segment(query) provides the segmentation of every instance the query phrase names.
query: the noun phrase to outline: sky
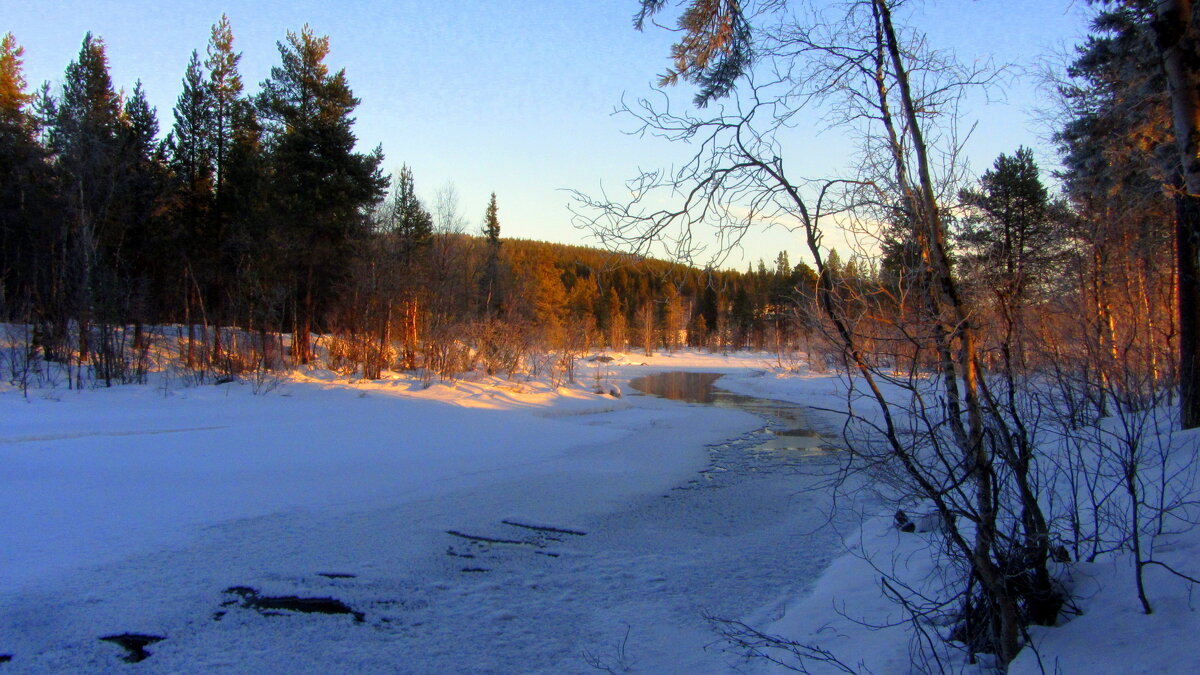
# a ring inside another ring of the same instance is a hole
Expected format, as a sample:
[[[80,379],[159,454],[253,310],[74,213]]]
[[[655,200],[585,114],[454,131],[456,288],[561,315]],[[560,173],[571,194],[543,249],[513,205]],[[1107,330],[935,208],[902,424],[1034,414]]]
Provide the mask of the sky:
[[[300,0],[208,1],[0,0],[0,33],[11,31],[25,50],[25,76],[32,89],[48,80],[57,90],[87,31],[105,39],[114,85],[128,92],[140,78],[166,134],[191,50],[204,51],[212,24],[228,13],[248,93],[256,92],[279,60],[276,42],[306,24],[331,39],[330,67],[345,69],[352,89],[361,100],[355,130],[363,150],[382,144],[388,173],[410,165],[419,195],[431,207],[438,190],[453,184],[470,231],[479,228],[490,192],[497,193],[502,236],[588,244],[588,234],[572,226],[569,190],[611,193],[640,170],[668,166],[686,150],[632,134],[631,121],[612,114],[623,98],[643,97],[666,66],[672,34],[663,30],[634,31],[631,22],[637,0]],[[927,0],[909,5],[912,21],[928,33],[932,45],[954,50],[963,61],[986,59],[1031,69],[1043,55],[1079,41],[1089,10],[1083,0]],[[967,116],[979,123],[967,148],[975,174],[987,169],[997,154],[1031,145],[1045,168],[1053,165],[1052,152],[1029,112],[1037,105],[1033,77],[1019,75],[1006,87],[1001,101],[975,101]],[[787,249],[799,261],[802,242],[784,230],[752,233],[724,264],[739,268]],[[840,167],[847,147],[835,134],[814,129],[804,151],[818,162]],[[671,96],[686,104],[693,92],[681,86]]]

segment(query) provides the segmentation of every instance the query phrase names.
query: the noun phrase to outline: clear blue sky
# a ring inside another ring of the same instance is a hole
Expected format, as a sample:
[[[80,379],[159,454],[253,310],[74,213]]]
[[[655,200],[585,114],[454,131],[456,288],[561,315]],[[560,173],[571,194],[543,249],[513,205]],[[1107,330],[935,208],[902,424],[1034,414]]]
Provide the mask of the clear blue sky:
[[[66,65],[75,58],[87,30],[105,39],[114,85],[127,91],[141,78],[166,134],[184,70],[192,50],[204,51],[210,28],[224,11],[230,18],[248,92],[255,92],[279,59],[275,43],[306,23],[331,38],[330,67],[345,68],[352,88],[361,101],[355,130],[362,148],[383,144],[389,172],[406,162],[413,168],[419,193],[430,206],[435,190],[453,181],[472,229],[479,225],[489,193],[496,191],[504,236],[581,243],[586,236],[571,226],[564,187],[594,192],[602,185],[614,189],[639,169],[665,165],[678,153],[654,141],[627,136],[629,122],[610,114],[623,95],[641,96],[666,65],[671,34],[657,30],[639,34],[630,27],[637,0],[332,0],[213,2],[206,1],[0,0],[0,33],[11,31],[25,48],[25,73],[32,89],[48,79],[57,89]],[[1088,10],[1081,0],[926,0],[911,9],[934,45],[955,50],[964,61],[985,57],[1026,67],[1050,48],[1074,42],[1083,30]],[[1037,148],[1044,166],[1053,163],[1026,111],[1033,103],[1031,82],[1021,79],[1010,89],[1007,102],[979,105],[971,112],[980,122],[969,150],[977,174],[1000,152],[1010,152],[1023,143]],[[787,248],[798,261],[801,243],[783,231],[749,237],[744,255],[734,254],[727,264],[739,267]],[[812,148],[828,153],[831,167],[844,147],[825,133]]]

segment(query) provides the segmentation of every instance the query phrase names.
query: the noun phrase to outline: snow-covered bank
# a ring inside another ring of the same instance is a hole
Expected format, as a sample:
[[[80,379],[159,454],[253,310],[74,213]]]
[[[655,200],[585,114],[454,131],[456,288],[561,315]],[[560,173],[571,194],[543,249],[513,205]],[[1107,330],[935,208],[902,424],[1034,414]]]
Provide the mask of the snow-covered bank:
[[[820,647],[857,672],[900,673],[919,671],[988,672],[986,655],[974,666],[966,664],[962,652],[941,655],[940,663],[929,656],[947,627],[926,625],[927,636],[915,635],[903,606],[886,596],[881,579],[886,574],[918,591],[936,589],[956,578],[942,553],[943,541],[933,533],[902,533],[895,527],[890,511],[867,519],[845,541],[845,553],[833,562],[809,591],[780,598],[780,610],[748,621],[756,630],[801,645]],[[1200,610],[1192,583],[1158,566],[1146,567],[1148,598],[1155,611],[1147,616],[1136,596],[1133,555],[1125,549],[1104,553],[1097,562],[1074,562],[1054,567],[1073,597],[1056,627],[1030,626],[1028,645],[1009,667],[1009,673],[1193,673],[1200,662]],[[739,393],[795,402],[809,406],[814,428],[835,437],[844,417],[835,411],[846,409],[846,382],[835,375],[781,374],[760,371],[733,374],[719,381],[722,388]],[[1200,576],[1200,530],[1192,521],[1174,519],[1195,511],[1176,507],[1166,534],[1147,538],[1145,545],[1156,559],[1193,578]],[[1148,448],[1160,442],[1170,446],[1170,469],[1180,505],[1197,503],[1196,462],[1200,455],[1200,429],[1145,439]],[[803,664],[812,673],[846,672],[808,657]],[[784,649],[762,650],[793,665],[802,663]],[[747,671],[775,672],[783,669],[761,661]],[[870,400],[855,403],[859,414],[872,415]],[[1110,418],[1101,424],[1117,426]]]
[[[777,596],[782,587],[804,588],[837,550],[836,537],[799,537],[819,526],[825,505],[796,496],[794,477],[773,464],[741,466],[733,458],[695,482],[712,457],[704,445],[745,435],[763,423],[749,414],[628,395],[618,400],[582,388],[486,379],[423,388],[411,379],[349,384],[312,372],[263,397],[240,384],[186,388],[129,387],[21,398],[16,392],[1,393],[0,506],[7,518],[0,550],[0,653],[14,655],[2,668],[12,672],[97,672],[122,667],[120,648],[98,637],[128,632],[167,636],[137,668],[160,672],[200,670],[319,672],[590,672],[589,660],[614,665],[624,657],[657,671],[688,663],[692,670],[722,669],[731,657],[713,650],[703,611],[739,617]],[[259,597],[334,597],[365,616],[362,626],[346,615],[263,616],[226,588],[252,586]],[[759,364],[759,358],[670,357],[671,366],[605,365],[604,378],[624,388],[631,375],[670,369],[736,370]],[[628,630],[625,657],[616,646]]]

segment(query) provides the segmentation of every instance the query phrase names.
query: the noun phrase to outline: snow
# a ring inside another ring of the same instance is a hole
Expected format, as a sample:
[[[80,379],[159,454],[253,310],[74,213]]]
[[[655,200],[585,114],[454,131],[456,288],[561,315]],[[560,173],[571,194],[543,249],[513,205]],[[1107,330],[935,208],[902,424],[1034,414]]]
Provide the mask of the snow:
[[[880,580],[885,574],[931,596],[955,578],[941,554],[944,544],[934,532],[903,534],[893,526],[893,513],[889,511],[867,519],[844,540],[845,553],[832,562],[809,592],[779,599],[783,610],[748,621],[761,632],[804,645],[818,645],[858,672],[903,673],[915,671],[988,672],[986,655],[974,666],[967,664],[961,653],[942,650],[940,663],[929,660],[930,646],[914,634],[901,607],[886,596]],[[1093,562],[1075,562],[1055,568],[1072,593],[1070,612],[1054,627],[1030,626],[1030,643],[1009,666],[1009,673],[1193,673],[1200,662],[1200,615],[1196,587],[1158,567],[1147,567],[1146,577],[1153,614],[1145,615],[1135,593],[1132,556],[1126,551],[1114,551]],[[836,438],[839,417],[834,411],[847,408],[846,381],[835,375],[766,373],[759,377],[726,377],[720,385],[727,390],[781,400],[800,401],[825,411],[814,415],[818,429]],[[1200,576],[1200,529],[1189,523],[1175,523],[1177,531],[1147,539],[1155,558],[1194,578]],[[1200,429],[1164,435],[1161,441],[1170,445],[1184,502],[1197,503],[1195,459],[1200,455]],[[834,666],[809,659],[802,663],[812,673],[845,672]],[[794,666],[802,662],[780,650],[764,650]],[[856,410],[870,416],[871,406],[856,402]],[[761,663],[753,670],[773,671],[777,669]],[[926,626],[933,638],[943,627]],[[1153,447],[1161,440],[1147,438],[1144,446]],[[1115,426],[1116,420],[1105,420],[1103,424]]]
[[[377,382],[349,381],[318,370],[295,374],[263,396],[246,383],[184,387],[180,382],[97,390],[0,391],[0,653],[14,656],[0,668],[9,672],[108,672],[130,667],[147,672],[776,672],[780,667],[727,648],[706,617],[728,618],[796,643],[819,646],[856,670],[897,674],[922,669],[903,611],[881,591],[881,569],[924,589],[950,582],[936,532],[900,533],[869,490],[855,492],[830,516],[829,474],[841,461],[838,451],[772,452],[764,420],[738,410],[639,396],[628,380],[643,374],[671,371],[720,372],[724,390],[806,405],[811,426],[834,446],[840,436],[846,389],[836,373],[782,372],[767,354],[614,354],[612,363],[579,363],[577,386],[484,377],[432,384],[398,374]],[[1116,555],[1068,567],[1082,614],[1056,628],[1036,628],[1011,672],[1188,672],[1200,661],[1199,622],[1187,583],[1158,568],[1147,571],[1156,613],[1146,617],[1135,600],[1128,557]],[[364,616],[258,612],[226,588],[251,586],[260,596],[336,598]],[[1191,531],[1158,541],[1155,556],[1195,576],[1200,536]],[[141,664],[124,664],[122,648],[97,638],[125,632],[164,636]],[[1183,434],[1179,452],[1196,452],[1200,435]],[[841,672],[810,659],[811,672]],[[951,670],[978,670],[951,659]]]
[[[628,632],[629,656],[640,664],[723,663],[726,655],[703,648],[713,640],[700,609],[741,613],[772,597],[799,566],[813,579],[836,550],[836,538],[825,536],[819,549],[780,546],[820,507],[816,503],[780,519],[775,512],[795,498],[790,473],[762,465],[751,484],[708,490],[703,473],[726,440],[761,435],[762,420],[749,414],[631,395],[627,378],[655,368],[617,364],[604,379],[625,397],[594,394],[590,385],[556,387],[544,382],[481,377],[428,386],[402,375],[378,382],[350,382],[320,371],[298,374],[267,395],[255,396],[252,384],[124,386],[111,389],[0,392],[0,510],[9,524],[0,535],[0,651],[15,658],[2,666],[11,672],[102,671],[120,666],[122,649],[97,638],[126,632],[165,636],[137,668],[158,672],[206,670],[315,672],[590,671],[584,652],[602,664],[617,656],[616,641]],[[364,614],[363,626],[340,615],[265,616],[240,606],[224,589],[249,586],[264,595],[336,598]],[[671,368],[742,370],[754,360],[698,356],[671,360]],[[508,522],[588,533],[543,541],[535,531]],[[449,531],[502,540],[535,540],[537,545],[485,544],[448,535]],[[765,564],[750,565],[747,550]]]

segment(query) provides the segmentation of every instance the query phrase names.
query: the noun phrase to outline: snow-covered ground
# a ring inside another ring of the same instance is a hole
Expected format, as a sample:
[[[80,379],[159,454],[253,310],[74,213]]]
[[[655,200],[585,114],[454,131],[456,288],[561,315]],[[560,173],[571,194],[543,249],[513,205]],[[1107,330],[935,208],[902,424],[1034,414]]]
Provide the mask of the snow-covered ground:
[[[411,378],[352,383],[319,371],[293,377],[268,395],[255,396],[249,384],[123,387],[93,391],[0,392],[0,653],[13,655],[0,669],[9,672],[597,672],[761,672],[776,667],[726,650],[705,617],[731,619],[796,642],[821,646],[849,665],[876,673],[911,672],[910,633],[903,625],[880,630],[861,625],[902,620],[901,610],[881,595],[877,573],[862,553],[916,578],[935,574],[927,536],[898,533],[874,504],[867,493],[829,518],[828,473],[839,463],[838,452],[774,453],[753,450],[772,438],[762,418],[735,410],[635,395],[628,380],[642,374],[684,370],[727,373],[721,388],[833,411],[846,406],[835,374],[777,375],[765,355],[624,355],[602,368],[604,386],[625,392],[621,398],[591,393],[595,366],[580,367],[580,387],[484,378],[425,387]],[[1191,672],[1200,657],[1194,636],[1200,625],[1184,583],[1152,576],[1158,614],[1140,615],[1121,556],[1111,562],[1075,566],[1084,614],[1065,626],[1033,633],[1044,669],[1066,672]],[[140,664],[125,663],[121,647],[97,638],[124,632],[165,637]],[[811,426],[836,441],[841,426],[837,413],[809,410]],[[1200,538],[1190,534],[1174,539],[1174,560],[1200,555]],[[293,611],[302,598],[331,598],[323,613]],[[1040,662],[1030,650],[1014,664],[1014,672],[1038,672]],[[1132,658],[1154,640],[1166,646],[1138,661]],[[812,672],[835,672],[827,665],[808,663]]]
[[[949,575],[943,564],[942,543],[936,533],[901,533],[895,526],[890,512],[864,520],[860,528],[845,539],[845,550],[807,591],[781,600],[781,613],[748,622],[757,630],[799,644],[821,648],[856,671],[878,673],[939,672],[979,672],[982,667],[966,665],[961,653],[940,654],[941,662],[931,660],[928,638],[916,637],[901,606],[884,596],[881,578],[885,573],[917,589],[939,587]],[[1136,596],[1133,556],[1120,549],[1103,555],[1095,562],[1077,561],[1055,567],[1055,571],[1072,595],[1068,612],[1055,627],[1030,626],[1027,646],[1009,666],[1008,673],[1196,673],[1200,668],[1200,603],[1195,585],[1156,566],[1146,568],[1147,595],[1155,613],[1146,615]],[[840,378],[768,374],[756,377],[731,377],[722,380],[722,388],[752,395],[799,402],[829,410],[846,409],[845,388]],[[1194,578],[1200,578],[1200,529],[1193,523],[1173,521],[1168,534],[1146,538],[1144,545],[1153,557]],[[1169,446],[1181,503],[1197,504],[1196,463],[1200,458],[1200,429],[1163,436]],[[813,673],[845,672],[837,667],[809,659],[802,663]],[[765,653],[796,666],[802,662],[781,650],[764,649]],[[814,419],[836,425],[838,415],[813,412]],[[870,404],[859,402],[857,410],[870,416]],[[774,667],[761,665],[748,671],[774,671]],[[932,636],[945,627],[926,626]],[[1107,419],[1101,423],[1116,427],[1117,420]],[[826,427],[822,430],[836,438],[836,430]],[[1158,441],[1146,437],[1147,448]]]
[[[647,372],[682,369],[743,372],[762,367],[762,358],[691,355],[606,367],[605,381],[626,391],[622,398],[594,394],[586,387],[482,378],[426,388],[411,378],[351,383],[317,372],[295,377],[264,397],[244,383],[190,387],[128,386],[104,390],[0,393],[0,635],[0,653],[14,656],[0,667],[12,672],[96,672],[124,666],[122,648],[97,638],[125,632],[166,636],[136,668],[160,673],[220,669],[250,672],[590,672],[593,664],[659,671],[724,669],[733,657],[705,647],[714,640],[703,613],[737,617],[811,582],[839,548],[838,537],[820,527],[826,505],[818,495],[799,494],[794,469],[769,457],[749,463],[740,447],[753,444],[764,420],[745,413],[633,395],[627,378]],[[260,596],[334,597],[361,615],[282,612],[287,616],[265,616],[225,589],[252,586]]]

